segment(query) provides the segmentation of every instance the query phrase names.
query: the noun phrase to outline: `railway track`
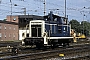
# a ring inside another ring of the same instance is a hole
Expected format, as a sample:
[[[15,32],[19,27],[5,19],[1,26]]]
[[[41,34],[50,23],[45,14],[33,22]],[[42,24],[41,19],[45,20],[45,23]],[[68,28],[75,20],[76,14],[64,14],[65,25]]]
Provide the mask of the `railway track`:
[[[32,59],[30,60],[35,59],[40,59],[38,60],[43,59],[48,59],[53,57],[57,58],[56,57],[60,59],[76,59],[74,58],[81,59],[79,58],[83,57],[81,58],[89,56],[90,52],[89,54],[90,50],[90,47],[89,49],[90,43],[90,41],[89,40],[85,41],[82,41],[77,43],[71,44],[71,47],[67,48],[62,48],[48,49],[47,51],[39,50],[35,50],[31,49],[33,50],[30,49],[26,50],[28,49],[19,51],[19,54],[12,56],[12,52],[7,52],[6,54],[2,52],[2,54],[0,54],[0,59],[9,60],[11,60],[16,59],[14,60],[21,59],[19,60],[27,59],[25,60],[29,59],[28,60]],[[60,54],[64,54],[66,56],[63,57],[58,55]],[[76,54],[74,55],[70,53],[72,53]],[[79,56],[79,55],[83,55],[84,56]],[[73,58],[70,58],[71,56]],[[68,56],[69,58],[67,58]],[[79,57],[76,57],[77,56]]]
[[[22,59],[27,60],[32,60],[36,59],[41,60],[39,59],[43,60],[41,59],[46,59],[54,57],[59,57],[59,59],[63,59],[64,60],[68,59],[72,59],[76,58],[85,57],[90,55],[90,46],[89,48],[90,45],[86,45],[88,46],[74,48],[68,48],[60,50],[58,50],[46,51],[34,53],[24,54],[19,54],[15,56],[7,56],[0,58],[1,59],[9,60],[7,59],[14,60],[18,60],[16,59],[24,60]],[[59,56],[59,54],[64,54],[64,56]]]
[[[2,59],[9,60],[7,59],[14,60],[18,60],[16,59],[24,60],[22,59],[27,60],[39,59],[38,60],[42,59],[40,60],[44,59],[48,59],[54,57],[58,57],[60,59],[65,59],[63,60],[68,59],[73,59],[83,57],[89,56],[90,54],[90,46],[89,48],[90,45],[86,45],[83,47],[84,46],[79,47],[81,46],[74,48],[69,48],[57,50],[48,51],[44,51],[35,53],[21,54],[20,54],[13,56],[5,56],[1,58],[0,59]],[[58,55],[60,54],[64,54],[64,56],[63,57]]]

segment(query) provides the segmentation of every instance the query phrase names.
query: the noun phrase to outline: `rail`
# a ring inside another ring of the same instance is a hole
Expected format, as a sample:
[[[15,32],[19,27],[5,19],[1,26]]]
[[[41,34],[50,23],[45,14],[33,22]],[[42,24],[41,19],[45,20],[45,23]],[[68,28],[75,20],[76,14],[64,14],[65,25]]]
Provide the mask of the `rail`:
[[[9,60],[18,59],[27,59],[25,60],[30,59],[30,60],[35,59],[47,59],[48,57],[52,57],[56,56],[61,58],[62,59],[69,59],[82,57],[89,56],[90,54],[90,46],[89,48],[90,45],[86,45],[85,47],[81,46],[83,47],[71,48],[69,48],[58,50],[47,51],[34,53],[24,54],[19,54],[15,56],[5,56],[1,58],[0,59],[5,59],[6,60],[11,59]],[[61,53],[65,54],[65,56],[63,57],[59,56],[60,52]],[[74,53],[75,53],[75,54],[74,55]]]

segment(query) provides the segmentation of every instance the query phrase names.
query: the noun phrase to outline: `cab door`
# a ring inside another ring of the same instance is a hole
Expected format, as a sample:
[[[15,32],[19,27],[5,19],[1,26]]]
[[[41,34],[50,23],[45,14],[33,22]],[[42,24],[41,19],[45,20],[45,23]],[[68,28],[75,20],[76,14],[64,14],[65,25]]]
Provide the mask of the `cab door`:
[[[31,28],[31,33],[32,37],[41,37],[41,25],[32,25]]]

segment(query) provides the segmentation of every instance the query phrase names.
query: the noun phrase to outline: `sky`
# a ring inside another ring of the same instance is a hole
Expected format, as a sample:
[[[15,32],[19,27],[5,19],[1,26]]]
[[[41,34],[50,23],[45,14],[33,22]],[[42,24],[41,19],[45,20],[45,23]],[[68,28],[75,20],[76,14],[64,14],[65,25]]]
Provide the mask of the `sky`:
[[[26,14],[29,15],[27,14],[32,15],[38,15],[43,16],[44,15],[43,11],[44,13],[44,3],[43,5],[44,1],[44,0],[0,0],[1,1],[0,4],[0,20],[1,20],[5,19],[7,15],[11,15],[12,12],[12,15],[24,15],[24,9],[22,8],[26,8]],[[66,15],[68,15],[68,17],[69,21],[73,19],[75,19],[79,21],[80,22],[84,20],[89,21],[90,23],[90,16],[89,18],[90,14],[90,0],[66,0]],[[46,15],[51,11],[53,11],[53,13],[58,15],[61,16],[65,16],[65,0],[45,0],[45,12],[46,11],[45,15]],[[16,3],[17,6],[15,6]],[[57,10],[58,9],[60,10]]]

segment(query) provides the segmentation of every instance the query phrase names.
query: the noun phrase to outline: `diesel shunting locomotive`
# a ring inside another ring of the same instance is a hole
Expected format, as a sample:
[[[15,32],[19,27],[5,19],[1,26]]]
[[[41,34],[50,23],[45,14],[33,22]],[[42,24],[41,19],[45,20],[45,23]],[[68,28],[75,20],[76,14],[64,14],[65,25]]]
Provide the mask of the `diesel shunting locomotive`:
[[[74,38],[70,36],[70,32],[71,28],[69,23],[68,22],[68,18],[59,16],[58,15],[54,15],[52,11],[47,15],[43,17],[45,18],[42,20],[31,20],[29,24],[29,36],[24,39],[25,46],[26,45],[36,45],[37,47],[48,46],[53,46],[54,47],[62,45],[65,46],[69,45],[69,44],[73,39]]]

